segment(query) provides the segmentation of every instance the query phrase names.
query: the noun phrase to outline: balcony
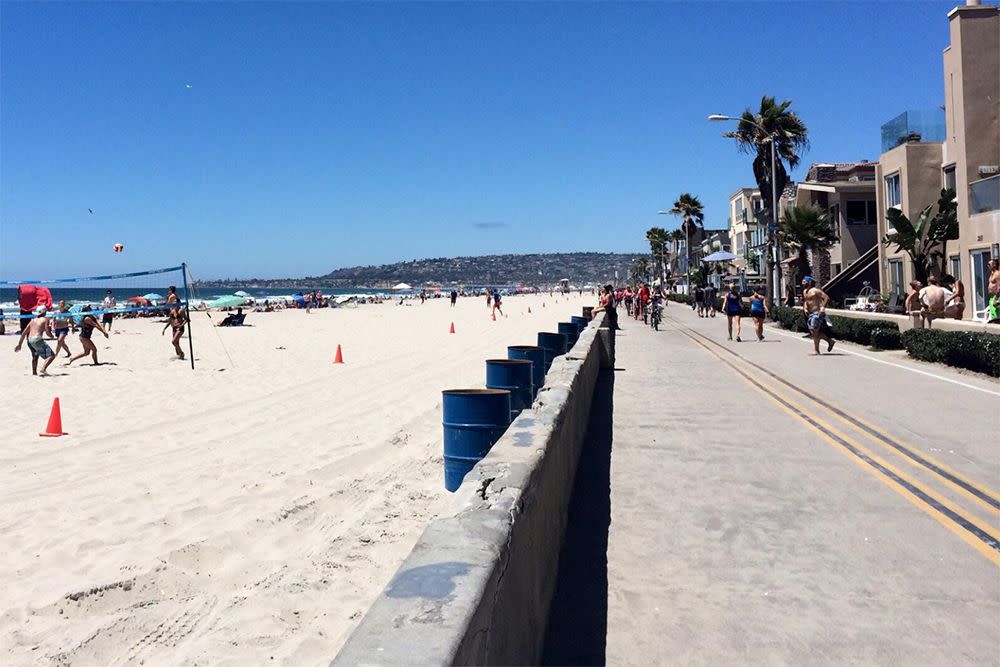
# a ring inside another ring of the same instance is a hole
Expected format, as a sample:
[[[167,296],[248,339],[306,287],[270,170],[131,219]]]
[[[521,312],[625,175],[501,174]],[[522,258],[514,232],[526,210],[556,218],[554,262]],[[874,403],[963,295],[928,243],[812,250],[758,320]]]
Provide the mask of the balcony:
[[[932,110],[906,111],[881,126],[881,142],[882,154],[902,144],[913,142],[944,142],[946,135],[944,112],[938,109]]]
[[[969,187],[970,191],[970,215],[1000,210],[1000,175],[994,176],[970,183]]]

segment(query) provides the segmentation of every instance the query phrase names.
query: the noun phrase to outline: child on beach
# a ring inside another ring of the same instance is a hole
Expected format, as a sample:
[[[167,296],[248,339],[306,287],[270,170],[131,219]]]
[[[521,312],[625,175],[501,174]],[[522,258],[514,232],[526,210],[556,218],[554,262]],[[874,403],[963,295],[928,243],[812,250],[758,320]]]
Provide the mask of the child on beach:
[[[91,341],[92,333],[95,328],[108,338],[108,331],[103,328],[94,315],[90,314],[90,305],[83,308],[84,315],[80,325],[80,340],[84,351],[74,356],[64,365],[68,366],[78,359],[82,358],[90,354],[93,360],[93,365],[99,365],[96,345]]]
[[[48,376],[47,369],[55,359],[55,355],[52,350],[44,340],[43,336],[47,333],[51,334],[51,324],[46,315],[47,311],[46,306],[39,306],[35,312],[36,317],[30,320],[28,324],[21,333],[20,339],[14,351],[19,352],[26,337],[32,357],[32,375],[38,375],[38,358],[45,360],[40,376]]]

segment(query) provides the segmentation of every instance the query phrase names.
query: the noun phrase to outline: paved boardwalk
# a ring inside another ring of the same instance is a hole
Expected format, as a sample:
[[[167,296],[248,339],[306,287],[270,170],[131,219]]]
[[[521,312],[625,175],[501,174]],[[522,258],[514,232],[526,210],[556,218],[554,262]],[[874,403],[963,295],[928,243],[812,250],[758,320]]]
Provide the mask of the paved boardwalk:
[[[1000,385],[991,379],[966,375],[841,343],[829,356],[808,357],[811,346],[799,336],[768,329],[766,342],[727,342],[724,317],[700,319],[688,308],[672,303],[659,333],[624,317],[617,342],[611,463],[611,520],[608,549],[607,664],[998,664],[1000,649]],[[754,338],[746,321],[743,340]]]

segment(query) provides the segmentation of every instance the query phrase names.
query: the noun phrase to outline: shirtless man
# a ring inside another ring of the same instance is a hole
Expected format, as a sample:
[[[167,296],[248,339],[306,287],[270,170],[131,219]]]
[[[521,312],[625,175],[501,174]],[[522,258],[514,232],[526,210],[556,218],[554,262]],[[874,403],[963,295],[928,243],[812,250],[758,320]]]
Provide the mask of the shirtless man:
[[[934,319],[940,318],[945,316],[946,303],[950,295],[942,288],[938,284],[937,277],[931,276],[928,279],[928,285],[920,290],[919,295],[922,306],[921,312],[925,322],[929,326]]]
[[[56,355],[44,340],[43,336],[47,333],[51,335],[51,324],[47,318],[45,306],[40,306],[35,310],[36,317],[31,319],[21,334],[19,341],[14,351],[19,352],[26,337],[32,356],[32,375],[38,375],[38,358],[45,360],[40,376],[48,376],[47,369],[55,359]]]
[[[814,343],[814,356],[820,355],[819,343],[821,339],[827,342],[827,353],[833,349],[835,342],[825,331],[826,321],[825,308],[829,301],[829,296],[814,284],[816,283],[811,276],[805,276],[802,281],[803,291],[803,310],[806,316],[808,328]]]
[[[173,329],[172,339],[172,343],[179,359],[184,360],[185,356],[179,342],[184,333],[187,320],[185,312],[179,308],[175,308],[170,311],[167,323],[161,332],[161,336],[169,326]]]
[[[987,321],[992,322],[1000,317],[1000,259],[995,258],[990,260],[988,267],[990,270],[990,275],[988,280],[987,315]]]

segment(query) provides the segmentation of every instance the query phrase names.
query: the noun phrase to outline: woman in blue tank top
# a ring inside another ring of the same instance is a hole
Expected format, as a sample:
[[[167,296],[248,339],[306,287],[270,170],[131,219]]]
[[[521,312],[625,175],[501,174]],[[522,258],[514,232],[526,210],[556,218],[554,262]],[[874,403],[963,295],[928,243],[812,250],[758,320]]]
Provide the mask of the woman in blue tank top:
[[[768,313],[765,299],[757,288],[750,298],[750,315],[753,319],[758,342],[763,341],[763,326],[764,320]]]
[[[741,330],[741,324],[742,304],[740,295],[736,290],[735,285],[731,284],[727,293],[723,298],[723,302],[722,307],[727,317],[728,335],[728,340],[733,340],[733,325],[735,319],[736,331],[736,341],[741,342],[740,334]]]

